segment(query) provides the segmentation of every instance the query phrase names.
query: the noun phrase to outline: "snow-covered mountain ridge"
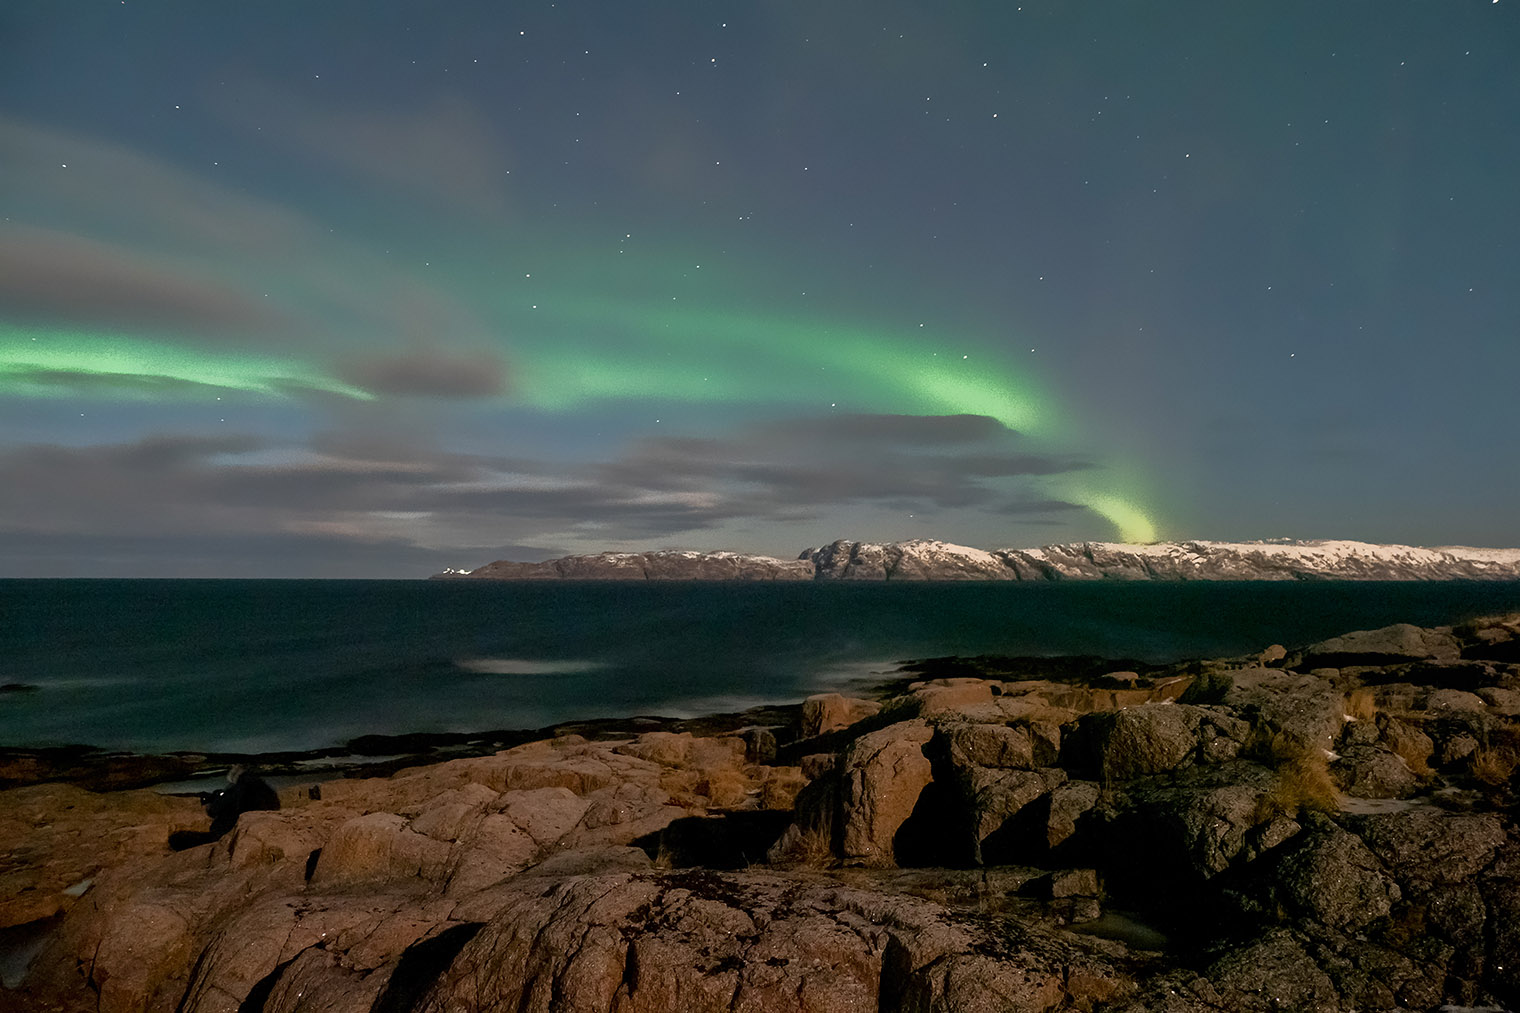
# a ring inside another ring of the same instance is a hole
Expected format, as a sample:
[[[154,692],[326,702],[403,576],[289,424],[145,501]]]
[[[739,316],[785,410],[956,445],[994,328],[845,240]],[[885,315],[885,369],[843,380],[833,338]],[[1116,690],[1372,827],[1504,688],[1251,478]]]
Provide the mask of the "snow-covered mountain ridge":
[[[794,560],[736,553],[671,550],[573,555],[540,563],[494,562],[470,571],[452,570],[436,576],[443,579],[720,580],[1151,580],[1520,580],[1520,550],[1451,546],[1430,548],[1345,541],[1171,542],[1148,544],[1081,542],[1026,549],[985,550],[933,540],[876,543],[843,540],[805,550]]]

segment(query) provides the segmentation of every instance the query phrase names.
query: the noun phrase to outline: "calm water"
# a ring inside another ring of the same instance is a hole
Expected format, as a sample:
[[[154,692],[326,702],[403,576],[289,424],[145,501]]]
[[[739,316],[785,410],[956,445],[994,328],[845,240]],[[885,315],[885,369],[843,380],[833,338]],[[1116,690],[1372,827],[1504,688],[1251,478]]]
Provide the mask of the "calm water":
[[[534,728],[573,718],[643,714],[691,715],[777,702],[887,674],[898,660],[949,654],[1093,654],[1154,660],[1242,654],[1278,642],[1291,646],[1401,620],[1430,626],[1492,612],[1520,611],[1520,583],[587,584],[366,581],[0,580],[0,683],[30,683],[38,691],[0,693],[0,745],[83,743],[136,750],[206,749],[262,751],[330,746],[364,733]]]

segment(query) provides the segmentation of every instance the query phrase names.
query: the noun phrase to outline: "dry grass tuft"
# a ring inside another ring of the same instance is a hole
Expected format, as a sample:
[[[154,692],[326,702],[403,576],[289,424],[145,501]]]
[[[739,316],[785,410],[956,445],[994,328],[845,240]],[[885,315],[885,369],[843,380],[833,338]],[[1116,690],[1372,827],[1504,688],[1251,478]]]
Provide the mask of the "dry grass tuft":
[[[1411,737],[1395,737],[1389,743],[1392,752],[1403,760],[1411,772],[1420,780],[1428,780],[1434,776],[1434,772],[1428,763],[1431,752],[1427,739],[1423,742]]]
[[[795,825],[787,831],[780,844],[779,864],[817,869],[826,868],[836,864],[829,833],[826,828],[818,826],[804,828]]]
[[[1269,743],[1267,759],[1275,769],[1276,779],[1273,785],[1256,803],[1255,822],[1262,823],[1278,816],[1294,817],[1304,810],[1334,812],[1339,810],[1340,804],[1336,786],[1329,773],[1329,760],[1324,750],[1307,747],[1278,733]]]
[[[1344,713],[1357,720],[1365,722],[1375,720],[1378,711],[1375,691],[1370,688],[1363,687],[1354,690],[1346,695],[1345,708]]]
[[[1520,755],[1512,746],[1492,746],[1481,748],[1474,753],[1470,761],[1469,773],[1475,779],[1485,784],[1495,787],[1500,787],[1508,784],[1520,762]]]

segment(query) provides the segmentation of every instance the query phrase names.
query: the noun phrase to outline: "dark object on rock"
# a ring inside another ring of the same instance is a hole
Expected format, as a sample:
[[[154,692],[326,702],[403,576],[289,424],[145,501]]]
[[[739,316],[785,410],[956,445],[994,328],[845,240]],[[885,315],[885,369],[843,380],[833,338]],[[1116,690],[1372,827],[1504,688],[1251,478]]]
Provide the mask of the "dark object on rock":
[[[1181,704],[1216,704],[1222,702],[1233,687],[1233,679],[1229,671],[1207,671],[1193,681],[1177,700]]]
[[[259,810],[278,810],[280,806],[278,795],[270,785],[241,766],[235,766],[228,773],[228,786],[213,792],[202,792],[199,799],[212,821],[210,831],[176,831],[170,835],[169,844],[173,850],[183,850],[217,840],[234,828],[241,813]]]
[[[9,682],[0,685],[0,693],[29,693],[38,691],[39,687],[32,684],[16,682]]]
[[[672,821],[661,831],[635,843],[644,846],[651,859],[673,868],[702,867],[716,869],[740,869],[765,862],[767,850],[780,838],[792,819],[792,813],[787,811],[741,811],[715,815],[680,818]]]

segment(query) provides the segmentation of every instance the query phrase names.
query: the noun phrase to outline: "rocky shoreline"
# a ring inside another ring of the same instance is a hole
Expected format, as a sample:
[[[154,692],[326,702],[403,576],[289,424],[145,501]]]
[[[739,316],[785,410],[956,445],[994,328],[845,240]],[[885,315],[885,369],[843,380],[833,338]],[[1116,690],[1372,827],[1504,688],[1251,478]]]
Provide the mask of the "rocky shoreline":
[[[1293,651],[1270,645],[1255,657],[1127,667],[1092,659],[939,659],[922,663],[877,700],[819,694],[796,706],[687,724],[594,723],[531,734],[370,741],[387,775],[303,782],[297,757],[278,810],[246,812],[220,841],[171,853],[168,834],[207,825],[197,801],[142,789],[87,791],[181,774],[83,754],[0,758],[15,786],[0,793],[0,1011],[438,1013],[448,1010],[595,1011],[1218,1011],[1514,1008],[1520,1004],[1520,614],[1434,629],[1400,626],[1349,634]],[[197,770],[232,758],[179,756]]]

